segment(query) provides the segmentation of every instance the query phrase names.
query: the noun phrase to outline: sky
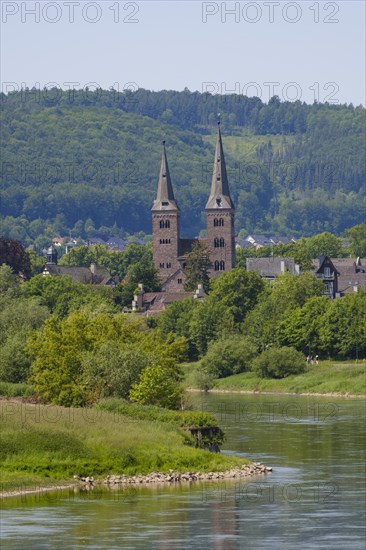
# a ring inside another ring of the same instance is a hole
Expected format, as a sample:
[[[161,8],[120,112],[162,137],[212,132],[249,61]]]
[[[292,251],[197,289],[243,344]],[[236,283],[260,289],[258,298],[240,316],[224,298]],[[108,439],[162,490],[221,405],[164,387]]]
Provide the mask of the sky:
[[[11,1],[1,0],[1,88],[4,93],[24,87],[48,88],[57,85],[63,89],[93,87],[128,89],[174,90],[209,91],[214,94],[234,92],[250,96],[259,96],[265,103],[276,94],[282,100],[301,100],[309,103],[318,102],[365,104],[365,2],[348,0],[334,2],[307,0],[295,2],[281,1],[211,2],[193,1],[129,1],[109,0],[89,1],[79,0]]]

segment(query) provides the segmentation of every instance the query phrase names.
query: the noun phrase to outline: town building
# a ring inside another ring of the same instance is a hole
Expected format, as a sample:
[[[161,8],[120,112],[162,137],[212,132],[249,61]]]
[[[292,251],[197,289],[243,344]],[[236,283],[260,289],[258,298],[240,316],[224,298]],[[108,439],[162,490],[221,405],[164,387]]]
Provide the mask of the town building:
[[[160,276],[163,291],[181,292],[186,278],[185,271],[187,256],[191,250],[195,239],[182,238],[180,231],[180,210],[174,195],[164,141],[157,193],[152,210],[153,259]],[[206,216],[207,235],[204,240],[208,246],[210,253],[211,268],[209,272],[210,277],[218,277],[221,273],[230,271],[235,265],[234,213],[235,209],[230,194],[223,148],[221,132],[219,124],[217,134],[211,188],[205,210]]]
[[[294,258],[280,257],[264,257],[262,258],[247,258],[246,263],[247,271],[255,271],[261,275],[264,278],[270,281],[273,281],[275,277],[283,273],[287,272],[298,275],[300,274],[300,268],[299,264],[296,264]]]
[[[72,278],[72,281],[87,284],[107,286],[115,286],[118,281],[110,275],[109,271],[103,266],[97,266],[96,264],[92,264],[88,267],[82,266],[58,266],[58,254],[56,249],[53,245],[47,249],[46,262],[42,274],[44,276],[55,276],[66,275]]]

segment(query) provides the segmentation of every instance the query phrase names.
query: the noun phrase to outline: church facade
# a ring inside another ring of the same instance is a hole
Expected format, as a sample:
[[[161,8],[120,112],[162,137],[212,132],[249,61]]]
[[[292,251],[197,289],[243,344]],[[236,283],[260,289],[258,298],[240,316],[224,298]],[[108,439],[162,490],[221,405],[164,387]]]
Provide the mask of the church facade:
[[[185,278],[186,255],[190,252],[195,239],[189,239],[181,238],[180,229],[180,210],[174,195],[164,141],[164,146],[159,177],[157,194],[152,209],[153,258],[155,266],[159,272],[163,291],[182,291]],[[211,189],[205,209],[206,213],[207,235],[204,240],[208,246],[210,253],[211,268],[209,273],[210,277],[216,277],[223,273],[231,270],[235,265],[234,213],[235,209],[230,194],[220,128],[219,124],[217,134]]]

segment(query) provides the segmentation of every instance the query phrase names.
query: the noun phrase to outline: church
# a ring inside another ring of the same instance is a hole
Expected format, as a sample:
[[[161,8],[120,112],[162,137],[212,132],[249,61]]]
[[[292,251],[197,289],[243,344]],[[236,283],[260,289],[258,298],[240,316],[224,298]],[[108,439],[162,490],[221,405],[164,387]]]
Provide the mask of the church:
[[[163,292],[178,292],[183,291],[187,254],[190,252],[195,239],[180,238],[180,210],[174,195],[168,164],[165,143],[163,141],[163,151],[156,198],[153,205],[152,210],[153,259],[160,276]],[[235,208],[230,194],[219,122],[218,128],[213,169],[211,189],[206,206],[207,234],[205,241],[210,251],[211,268],[208,275],[212,278],[216,277],[223,273],[231,270],[235,265],[234,215]]]

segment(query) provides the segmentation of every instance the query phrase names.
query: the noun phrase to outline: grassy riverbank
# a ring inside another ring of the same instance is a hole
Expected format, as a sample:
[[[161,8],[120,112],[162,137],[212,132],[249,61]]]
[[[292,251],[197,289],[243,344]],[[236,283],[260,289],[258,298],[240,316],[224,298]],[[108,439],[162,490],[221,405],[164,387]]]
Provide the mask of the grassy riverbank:
[[[289,376],[283,379],[259,378],[254,372],[247,372],[216,380],[214,384],[213,390],[242,391],[307,394],[313,394],[366,395],[366,362],[341,362],[325,361],[315,365],[309,365],[303,374]],[[199,364],[186,366],[186,386],[195,387],[194,380],[194,373]]]
[[[67,408],[4,400],[0,402],[0,471],[1,491],[11,491],[20,488],[53,485],[60,483],[73,482],[73,475],[90,476],[101,478],[109,474],[125,474],[129,475],[146,474],[154,471],[167,472],[172,469],[182,472],[195,471],[223,471],[247,463],[244,459],[211,453],[188,446],[189,435],[180,428],[165,422],[143,420],[102,410]]]

